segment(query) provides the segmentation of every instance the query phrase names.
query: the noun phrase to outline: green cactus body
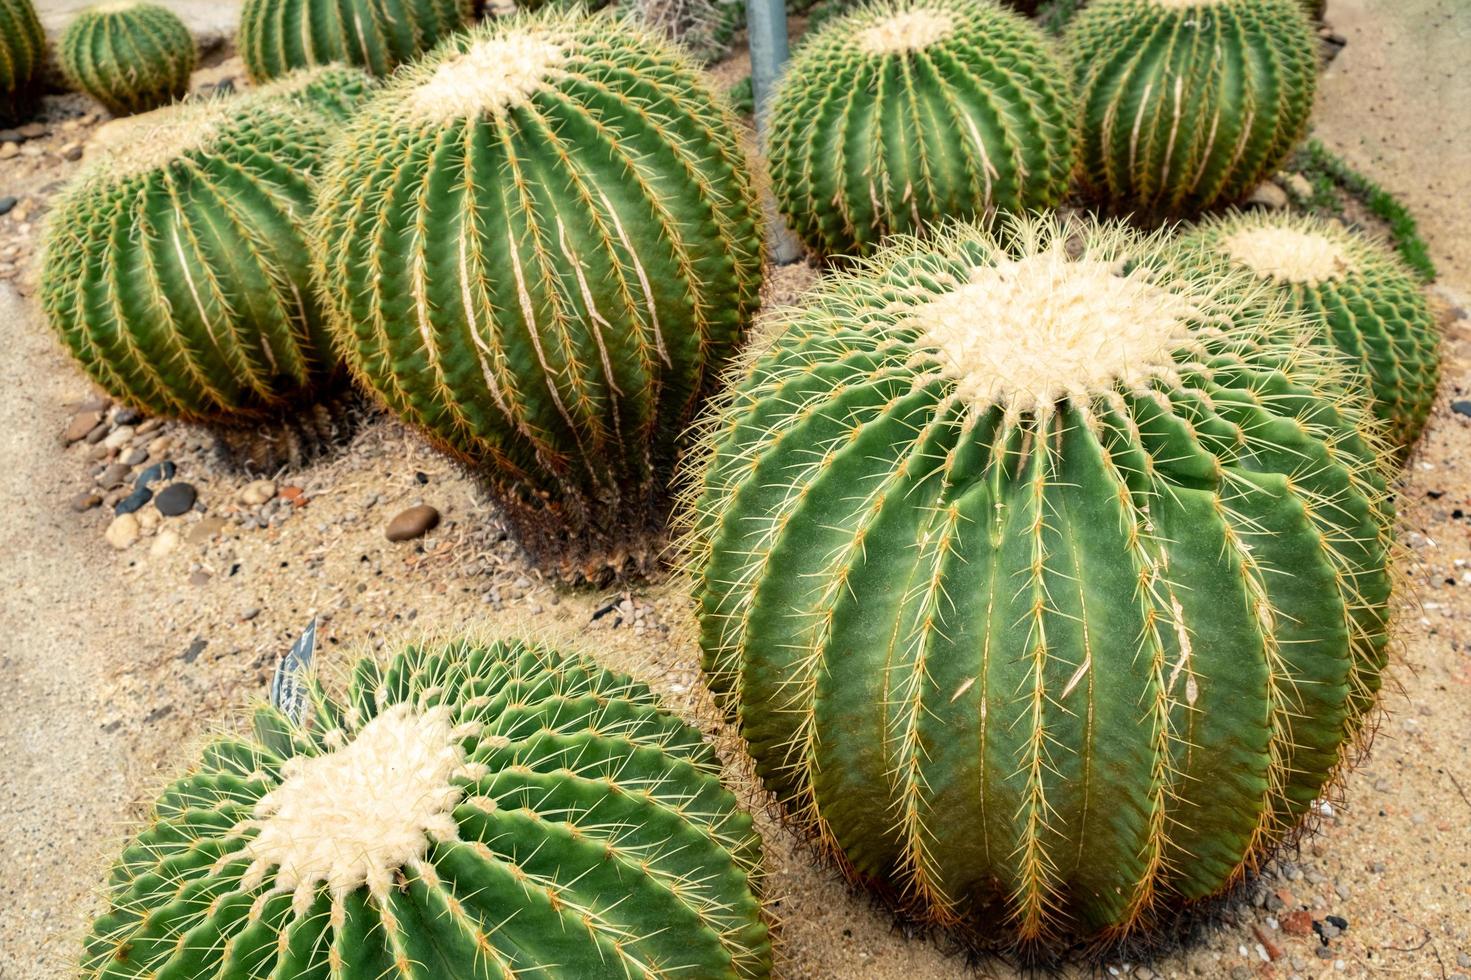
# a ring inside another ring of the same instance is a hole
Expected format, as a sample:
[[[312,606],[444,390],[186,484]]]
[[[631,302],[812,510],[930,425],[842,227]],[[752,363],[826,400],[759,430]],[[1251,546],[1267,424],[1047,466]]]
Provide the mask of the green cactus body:
[[[82,976],[91,980],[137,977],[209,977],[220,980],[291,976],[308,980],[490,980],[494,978],[765,977],[772,953],[752,883],[761,853],[751,819],[720,784],[718,760],[698,732],[660,710],[648,688],[587,661],[516,642],[459,642],[432,648],[410,648],[385,665],[361,660],[341,702],[311,683],[304,724],[295,725],[273,707],[256,710],[252,738],[226,737],[209,744],[198,767],[163,791],[149,824],[124,850],[108,882],[109,903],[84,946]]]
[[[196,49],[192,35],[179,17],[162,6],[137,0],[119,0],[87,8],[68,25],[57,48],[61,67],[69,83],[99,101],[114,115],[120,116],[147,111],[180,99],[187,93],[196,61]]]
[[[30,0],[0,0],[0,126],[20,122],[32,112],[38,96],[45,51],[45,37],[35,9]]]
[[[259,83],[300,68],[337,62],[360,66],[373,75],[386,76],[398,66],[414,60],[471,21],[470,0],[244,0],[236,43],[251,81]]]
[[[1301,824],[1374,707],[1385,657],[1391,507],[1366,402],[1341,387],[1343,367],[1299,342],[1308,320],[1265,310],[1245,275],[1179,270],[1170,247],[1122,227],[1045,220],[1012,222],[998,238],[963,225],[932,246],[906,240],[816,292],[707,422],[703,470],[687,518],[706,676],[742,729],[762,779],[856,878],[877,883],[917,917],[1031,941],[1118,935],[1156,923],[1167,909],[1223,891]]]
[[[1224,260],[1271,284],[1290,307],[1310,313],[1324,323],[1334,345],[1358,366],[1371,385],[1377,414],[1387,423],[1390,437],[1401,449],[1413,444],[1425,424],[1436,394],[1440,371],[1439,332],[1427,301],[1409,270],[1392,250],[1327,220],[1279,212],[1256,212],[1215,218],[1201,224],[1187,236],[1188,243],[1205,248],[1207,257]]]
[[[946,216],[973,217],[999,210],[1016,212],[1055,206],[1065,194],[1075,158],[1074,107],[1062,64],[1039,29],[987,0],[901,0],[864,7],[826,26],[797,50],[773,97],[768,145],[774,194],[782,212],[808,247],[822,254],[867,254],[888,234],[921,232],[925,226]]]
[[[353,116],[359,107],[372,93],[377,83],[375,78],[358,68],[337,64],[331,64],[292,71],[260,87],[257,92],[265,96],[282,96],[297,99],[323,113],[334,123],[344,123]]]
[[[1241,200],[1278,166],[1306,131],[1316,86],[1317,50],[1308,22],[1294,0],[1095,0],[1069,22],[1065,42],[1077,76],[1082,115],[1082,158],[1079,172],[1084,192],[1118,209],[1149,217],[1188,215],[1217,204]]]
[[[259,433],[263,421],[317,425],[307,408],[340,372],[312,289],[305,222],[313,207],[313,176],[330,138],[323,117],[284,100],[249,96],[178,105],[164,110],[148,130],[102,154],[64,194],[49,220],[41,276],[41,300],[52,326],[87,373],[112,396],[149,414],[214,425],[217,432]]]
[[[396,412],[486,477],[524,546],[569,577],[595,577],[653,560],[680,438],[699,401],[743,335],[757,305],[762,274],[760,218],[731,118],[684,55],[627,22],[552,13],[498,20],[444,46],[435,56],[399,73],[353,124],[327,166],[316,224],[320,275],[336,331],[354,373]]]

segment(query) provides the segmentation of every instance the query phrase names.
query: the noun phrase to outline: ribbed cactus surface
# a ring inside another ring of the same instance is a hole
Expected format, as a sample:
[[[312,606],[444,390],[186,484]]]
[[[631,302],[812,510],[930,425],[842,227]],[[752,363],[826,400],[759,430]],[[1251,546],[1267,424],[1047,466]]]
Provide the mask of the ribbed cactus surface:
[[[333,123],[344,123],[354,115],[360,105],[373,91],[377,83],[375,78],[358,68],[339,64],[331,64],[294,70],[261,86],[258,91],[264,96],[283,96],[299,100],[325,114]]]
[[[1366,403],[1342,388],[1341,366],[1297,342],[1307,321],[1262,307],[1247,276],[1178,268],[1169,246],[1122,227],[1014,222],[997,238],[964,226],[931,245],[903,242],[814,293],[708,422],[705,462],[688,517],[705,671],[717,695],[737,718],[763,780],[859,879],[878,883],[919,917],[1026,940],[1117,934],[1146,927],[1164,908],[1222,892],[1297,826],[1341,765],[1375,700],[1385,655],[1391,505]]]
[[[1324,324],[1334,346],[1356,364],[1371,385],[1376,412],[1386,421],[1392,441],[1406,449],[1417,439],[1433,404],[1440,374],[1439,331],[1427,301],[1410,271],[1392,250],[1343,227],[1317,218],[1282,212],[1257,212],[1219,217],[1202,223],[1187,236],[1188,243],[1202,247],[1208,259],[1222,259],[1271,285],[1273,298],[1280,296],[1291,309],[1305,311]]]
[[[301,726],[267,706],[256,710],[252,736],[220,738],[205,749],[200,765],[163,791],[148,826],[126,846],[108,882],[109,903],[84,945],[83,978],[208,977],[220,980],[291,976],[308,980],[472,980],[497,978],[762,977],[769,974],[771,950],[751,881],[761,852],[750,818],[720,784],[718,762],[698,732],[659,710],[647,688],[586,661],[517,642],[459,642],[427,648],[411,647],[384,666],[368,659],[357,664],[344,700],[334,700],[314,684]]]
[[[57,47],[61,67],[69,83],[102,103],[112,114],[120,116],[147,111],[180,99],[187,93],[197,57],[194,39],[181,19],[165,7],[136,0],[117,0],[87,8],[68,25]]]
[[[920,232],[929,224],[947,216],[974,217],[997,210],[1018,211],[1055,206],[1064,195],[1075,160],[1075,110],[1064,67],[1040,29],[988,0],[898,0],[865,6],[824,27],[797,50],[773,97],[768,152],[777,204],[803,242],[819,253],[869,253],[887,234]]]
[[[663,524],[666,488],[684,427],[753,316],[762,279],[759,213],[730,116],[683,54],[627,22],[552,13],[498,20],[445,45],[434,56],[399,73],[359,116],[327,165],[316,228],[322,282],[342,347],[355,374],[394,410],[488,478],[524,545],[574,578],[651,560],[651,532]]]
[[[45,52],[45,37],[35,9],[30,0],[0,0],[0,126],[22,121],[32,110],[38,95]]]
[[[183,104],[161,111],[160,123],[99,157],[63,195],[49,221],[41,277],[41,300],[51,323],[84,370],[113,397],[153,415],[249,428],[302,406],[336,373],[330,338],[319,314],[311,284],[305,222],[313,207],[313,174],[330,138],[323,118],[283,99],[248,97]]]
[[[258,82],[284,75],[295,69],[337,62],[357,65],[377,76],[389,75],[398,65],[414,60],[471,21],[470,0],[244,0],[236,43],[251,80]]]
[[[1093,0],[1067,26],[1066,45],[1077,78],[1082,120],[1081,182],[1086,192],[1119,210],[1153,216],[1183,215],[1244,198],[1278,165],[1305,133],[1316,87],[1317,49],[1309,24],[1296,0]]]

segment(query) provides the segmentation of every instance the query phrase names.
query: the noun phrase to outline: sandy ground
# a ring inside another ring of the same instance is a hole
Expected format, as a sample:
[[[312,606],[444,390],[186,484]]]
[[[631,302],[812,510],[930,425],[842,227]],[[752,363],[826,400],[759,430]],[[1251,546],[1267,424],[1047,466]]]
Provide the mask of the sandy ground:
[[[20,294],[46,188],[76,167],[60,150],[91,130],[83,119],[34,143],[45,155],[0,161],[0,194],[22,197],[22,207],[0,220],[0,434],[0,669],[10,702],[0,714],[0,816],[8,873],[0,878],[0,979],[68,977],[109,854],[158,786],[210,729],[231,724],[241,703],[262,693],[273,664],[312,615],[323,617],[321,659],[330,666],[420,633],[480,626],[558,636],[651,683],[674,709],[720,737],[737,790],[759,807],[730,734],[720,728],[700,685],[681,580],[669,578],[626,592],[564,591],[543,581],[496,529],[490,511],[467,480],[395,424],[377,419],[328,462],[275,476],[277,498],[263,505],[241,501],[245,481],[217,470],[200,435],[169,424],[119,441],[168,455],[200,493],[196,511],[162,523],[124,552],[104,542],[108,506],[78,513],[69,504],[104,463],[86,443],[64,449],[59,434],[91,391],[50,339],[29,297]],[[1247,892],[1223,922],[1146,965],[1115,960],[1097,970],[1139,976],[1391,976],[1445,978],[1471,975],[1471,746],[1471,421],[1448,408],[1471,387],[1471,326],[1463,319],[1451,325],[1442,403],[1403,486],[1402,525],[1415,597],[1405,605],[1397,681],[1375,749],[1313,837]],[[1452,298],[1471,294],[1471,185],[1461,164],[1471,143],[1471,96],[1460,48],[1471,36],[1471,12],[1445,0],[1409,0],[1371,13],[1372,0],[1333,0],[1329,14],[1350,45],[1323,81],[1319,133],[1416,208],[1444,274],[1439,289]],[[888,915],[814,863],[805,845],[761,812],[784,977],[963,977],[971,968],[941,936],[907,937]],[[444,524],[421,541],[391,545],[382,528],[399,509],[423,501],[443,512]],[[785,300],[806,273],[788,269],[773,300]],[[1347,922],[1325,945],[1309,923]],[[982,975],[1012,976],[1005,962],[973,964]]]

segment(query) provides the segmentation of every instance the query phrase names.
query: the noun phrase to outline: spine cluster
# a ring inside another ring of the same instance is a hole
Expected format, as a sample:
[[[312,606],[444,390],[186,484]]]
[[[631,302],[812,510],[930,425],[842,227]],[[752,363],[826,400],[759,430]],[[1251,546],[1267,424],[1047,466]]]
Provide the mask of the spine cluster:
[[[114,115],[121,116],[150,110],[182,98],[187,93],[197,57],[194,41],[183,21],[167,8],[150,3],[117,0],[86,9],[67,27],[57,48],[61,67],[70,84],[101,102]]]

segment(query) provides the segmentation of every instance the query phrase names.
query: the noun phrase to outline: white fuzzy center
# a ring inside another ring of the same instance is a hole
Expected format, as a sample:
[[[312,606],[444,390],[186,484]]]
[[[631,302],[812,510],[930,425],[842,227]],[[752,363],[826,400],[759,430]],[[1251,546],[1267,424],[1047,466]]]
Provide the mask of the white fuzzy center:
[[[431,77],[413,92],[412,104],[417,114],[433,119],[448,119],[477,115],[487,110],[494,112],[526,102],[535,92],[547,86],[553,71],[565,58],[563,48],[537,33],[522,31],[507,34],[480,42],[458,56],[440,65]]]
[[[139,5],[140,0],[110,0],[110,2],[99,3],[89,8],[92,12],[100,14],[117,13],[133,9]]]
[[[948,12],[922,9],[912,9],[898,13],[864,30],[860,35],[860,44],[867,53],[875,55],[899,54],[922,49],[946,37],[952,29],[954,23],[952,15]]]
[[[1238,230],[1224,240],[1223,247],[1232,259],[1262,277],[1297,283],[1313,284],[1339,277],[1351,267],[1351,262],[1340,243],[1321,233],[1290,228],[1265,226]]]
[[[1117,264],[1091,259],[1070,260],[1060,242],[1046,252],[971,270],[970,281],[914,309],[909,323],[920,328],[922,343],[938,351],[942,372],[956,381],[959,396],[976,404],[1000,404],[1023,411],[1045,410],[1063,396],[1081,396],[1119,384],[1134,385],[1172,369],[1175,349],[1191,336],[1190,322],[1199,312],[1186,297],[1149,282],[1138,269],[1125,276]]]
[[[179,103],[149,112],[112,121],[99,131],[96,142],[98,166],[105,167],[109,177],[123,177],[143,173],[166,165],[192,151],[210,147],[234,107],[228,99],[212,99],[197,102]]]
[[[419,713],[401,702],[370,721],[344,747],[323,755],[294,757],[286,763],[284,782],[257,802],[249,825],[259,832],[243,847],[252,862],[244,877],[247,888],[259,885],[270,868],[277,868],[272,892],[293,891],[301,903],[323,882],[336,897],[365,884],[379,895],[392,885],[395,871],[421,862],[433,840],[456,840],[459,833],[451,812],[463,793],[453,780],[466,772],[464,754],[448,708],[441,705]]]
[[[1172,9],[1180,9],[1196,7],[1208,7],[1227,2],[1227,0],[1151,0],[1157,6]]]

